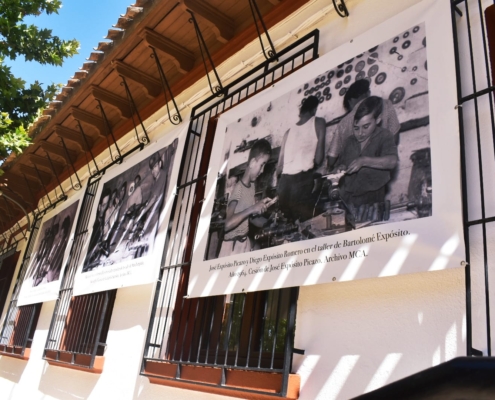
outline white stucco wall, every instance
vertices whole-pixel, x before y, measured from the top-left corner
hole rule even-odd
[[[295,347],[305,350],[305,355],[294,355],[293,372],[300,374],[302,380],[301,399],[346,399],[374,389],[426,368],[466,353],[464,269],[459,269],[306,287],[301,288],[297,313]],[[0,356],[0,399],[60,399],[65,400],[88,399],[219,399],[224,397],[150,384],[146,378],[139,375],[154,285],[144,285],[118,290],[108,336],[105,366],[101,376],[49,365],[41,358],[55,302],[44,303],[33,342],[30,361],[26,361]],[[420,1],[416,0],[348,0],[347,4],[351,15],[348,19],[340,19],[333,12],[296,33],[299,36],[317,27],[321,29],[320,54],[324,54]],[[473,328],[474,346],[486,352],[483,273],[479,231],[474,230],[473,266]],[[271,31],[274,42],[292,32],[306,20],[331,3],[326,0],[315,0],[298,12],[297,18],[281,23]],[[219,66],[220,76],[251,56],[258,43],[248,46],[237,56]],[[192,87],[178,96],[178,104],[184,104],[198,90]],[[156,121],[164,112],[158,112],[147,123]],[[473,200],[471,213],[475,216],[479,213]],[[488,203],[495,209],[494,195]],[[473,183],[477,174],[473,171]]]

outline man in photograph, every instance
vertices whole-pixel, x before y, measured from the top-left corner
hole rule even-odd
[[[149,197],[136,219],[135,227],[131,233],[132,239],[139,241],[135,246],[135,251],[134,258],[139,258],[148,251],[150,243],[147,239],[154,236],[158,223],[159,213],[162,207],[164,195],[164,191],[167,184],[168,178],[166,171],[164,171],[163,160],[158,151],[149,158],[149,167],[151,172],[152,180]]]
[[[371,96],[364,100],[358,107],[354,118],[353,135],[349,136],[345,142],[341,153],[337,161],[339,165],[336,169],[345,171],[341,192],[341,196],[347,204],[352,204],[355,208],[364,205],[371,205],[385,202],[386,187],[391,178],[391,172],[398,164],[398,151],[392,133],[380,126],[383,103],[381,97]]]
[[[89,271],[98,265],[100,257],[102,253],[103,235],[103,230],[105,223],[105,215],[110,202],[111,192],[109,188],[104,188],[101,196],[99,206],[98,204],[96,219],[94,223],[91,237],[89,245],[89,249],[85,264],[83,268],[83,272]]]
[[[315,172],[324,160],[326,125],[324,118],[316,117],[319,102],[318,98],[310,95],[302,104],[299,111],[299,120],[295,125],[285,132],[282,142],[276,173],[280,177],[278,185],[279,205],[285,216],[291,220],[302,222],[312,218],[317,196],[314,190],[315,178]]]
[[[54,240],[55,245],[52,249],[48,258],[47,263],[48,270],[46,274],[46,281],[51,282],[59,279],[61,270],[63,265],[63,260],[69,237],[71,225],[71,220],[70,216],[66,216],[62,222],[62,226]]]

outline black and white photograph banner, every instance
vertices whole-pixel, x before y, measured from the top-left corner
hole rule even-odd
[[[188,293],[190,297],[206,296],[429,271],[461,266],[464,253],[462,234],[459,147],[454,60],[449,6],[439,1],[424,1],[330,52],[221,116],[216,130],[203,208],[192,262]],[[320,43],[325,44],[325,28]]]
[[[74,294],[78,295],[153,282],[157,277],[164,246],[181,156],[186,128],[180,127],[157,142],[152,143],[139,153],[107,172],[99,185],[89,225],[92,229],[83,251],[84,256],[75,279]]]
[[[18,306],[38,303],[57,299],[66,265],[73,241],[73,237],[82,200],[82,193],[78,192],[63,204],[44,216],[33,250],[18,298]]]

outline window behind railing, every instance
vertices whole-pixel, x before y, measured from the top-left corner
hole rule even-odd
[[[298,288],[189,299],[185,298],[194,241],[204,196],[204,192],[217,118],[220,114],[275,83],[318,57],[318,31],[314,31],[278,53],[278,62],[266,61],[223,89],[223,97],[212,96],[194,108],[188,133],[174,205],[172,211],[170,228],[155,296],[144,355],[142,373],[152,379],[177,380],[195,382],[223,387],[241,387],[247,391],[263,391],[262,380],[257,381],[253,373],[270,373],[270,382],[265,389],[274,395],[285,396],[287,390],[292,358]],[[250,373],[251,386],[243,386],[246,379],[245,372]],[[210,367],[200,371],[197,367]]]
[[[18,307],[17,304],[19,293],[26,273],[41,224],[43,216],[66,198],[62,198],[55,202],[41,212],[36,214],[33,223],[27,245],[19,271],[2,328],[0,336],[0,352],[14,355],[22,357],[29,357],[29,352],[25,349],[30,349],[35,329],[41,309],[41,303]]]

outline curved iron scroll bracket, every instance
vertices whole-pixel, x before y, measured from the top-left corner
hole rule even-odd
[[[45,185],[42,180],[41,175],[36,165],[37,164],[33,164],[34,169],[35,169],[38,180],[41,185],[42,186],[45,193],[45,195],[49,203],[49,207],[53,206],[53,204],[51,200],[48,192]],[[42,200],[44,208],[46,208],[46,206],[42,196]],[[58,194],[56,192],[56,187],[55,189],[55,193],[57,198],[58,198]]]
[[[349,13],[345,3],[345,0],[332,0],[333,2],[334,7],[337,13],[340,17],[344,18],[349,16]],[[339,1],[339,4],[337,4],[337,1]]]
[[[278,60],[278,56],[273,43],[270,37],[267,29],[261,14],[257,5],[256,0],[249,0],[249,3],[257,33],[260,43],[263,54],[266,60]],[[262,34],[258,25],[257,17],[259,20],[262,28],[267,38],[270,48],[267,53],[262,38]]]
[[[149,46],[153,53],[149,56],[155,60],[160,77],[165,98],[165,102],[169,119],[173,125],[178,125],[183,121],[181,116],[170,87],[165,75],[159,59],[155,49],[153,46]],[[175,113],[172,117],[168,103],[169,101],[168,97],[170,96],[171,100],[173,103],[175,109]]]
[[[65,193],[62,186],[57,172],[55,168],[54,167],[53,162],[49,154],[45,149],[44,151],[51,167],[52,172],[56,179],[58,185],[62,193],[61,195],[58,195],[55,187],[55,194],[57,199],[62,199],[65,195]],[[39,176],[39,172],[37,167],[33,164],[35,167],[37,171],[37,172]],[[40,179],[41,181],[41,177],[40,175]]]
[[[104,123],[107,133],[105,136],[107,142],[110,155],[112,161],[120,162],[120,164],[123,160],[120,149],[114,136],[112,128],[104,110],[103,106],[100,100],[96,99],[98,104],[96,108],[99,110],[104,121]],[[112,137],[114,146],[115,146],[118,155],[114,157],[111,147],[111,143],[109,139],[109,135]]]
[[[90,176],[95,176],[100,173],[98,166],[93,153],[91,147],[88,142],[88,141],[81,124],[79,120],[75,119],[76,122],[80,132],[83,138],[87,150],[90,154],[93,163],[95,168],[95,170],[91,170],[89,160],[87,156],[87,152],[86,151],[84,152],[85,156],[87,162],[86,163]]]
[[[18,202],[13,199],[4,192],[0,190],[0,196],[4,198],[6,204],[7,205],[9,214],[10,214],[10,206],[9,208],[8,203],[5,199],[6,199],[12,202],[18,206],[24,213],[26,217],[27,221],[27,231],[30,231],[31,226],[31,222],[28,214],[25,208]],[[19,222],[17,221],[16,223],[21,231],[24,237],[25,238],[27,237],[26,236],[24,232],[21,228]]]
[[[80,190],[82,187],[82,185],[76,169],[75,168],[67,147],[63,138],[59,136],[62,146],[64,149],[68,163],[71,167],[77,181],[74,185],[74,182],[72,176],[72,174],[69,174],[69,177],[72,189],[76,191]]]
[[[131,117],[133,122],[135,132],[138,142],[142,144],[143,147],[150,142],[150,140],[145,127],[139,113],[125,78],[123,75],[120,75],[121,79],[122,79],[121,86],[124,86],[129,104],[131,113]],[[136,115],[142,128],[144,136],[140,138],[134,118],[134,115]]]
[[[190,12],[191,17],[188,21],[193,24],[197,38],[198,42],[203,63],[211,92],[215,95],[222,96],[224,92],[224,89],[219,76],[217,72],[214,64],[207,47],[204,39],[200,30],[194,14],[189,8],[186,12]],[[205,56],[205,52],[211,67],[211,68],[217,80],[218,84],[214,89],[209,75],[206,61]]]

